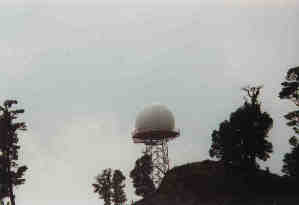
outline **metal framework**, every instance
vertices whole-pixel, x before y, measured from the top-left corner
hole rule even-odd
[[[161,182],[166,173],[169,169],[169,165],[168,148],[168,143],[167,145],[168,140],[167,139],[163,139],[159,144],[150,144],[146,145],[146,153],[152,157],[153,167],[152,179],[155,185],[158,186]]]
[[[134,143],[140,143],[145,144],[145,152],[151,156],[152,158],[153,164],[153,168],[152,179],[156,187],[159,186],[162,180],[166,173],[169,169],[168,144],[168,141],[172,140],[179,136],[180,133],[179,130],[168,131],[156,130],[135,130],[132,134]]]

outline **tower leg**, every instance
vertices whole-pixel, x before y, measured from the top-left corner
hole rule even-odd
[[[146,153],[152,156],[153,168],[152,179],[156,187],[158,187],[160,184],[166,173],[169,169],[168,147],[167,141],[168,140],[163,140],[158,143],[146,145]]]

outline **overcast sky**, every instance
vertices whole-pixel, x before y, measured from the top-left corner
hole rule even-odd
[[[175,3],[152,3],[148,0],[139,2],[114,0],[109,3],[93,0],[37,1],[8,0],[0,2],[0,57],[1,71],[0,101],[10,98],[20,100],[18,107],[26,109],[23,119],[27,122],[29,130],[25,133],[20,134],[21,146],[21,162],[30,167],[26,174],[26,184],[17,189],[17,196],[16,200],[18,205],[80,205],[85,204],[92,205],[103,204],[94,193],[91,185],[94,181],[94,177],[105,168],[121,169],[127,176],[127,194],[129,200],[136,199],[129,177],[129,172],[133,167],[136,159],[140,156],[143,146],[133,144],[130,134],[134,126],[134,120],[137,114],[144,106],[157,102],[167,105],[172,111],[176,119],[176,127],[181,129],[181,137],[169,144],[171,166],[207,159],[212,131],[243,103],[244,92],[240,89],[247,85],[264,85],[262,92],[263,109],[269,113],[274,120],[274,126],[269,136],[275,148],[271,159],[266,164],[274,172],[280,174],[282,155],[289,151],[288,139],[294,132],[284,124],[283,114],[297,108],[291,103],[277,97],[288,68],[299,64],[299,5],[290,0],[262,1],[234,1],[222,0],[190,1],[176,0]]]

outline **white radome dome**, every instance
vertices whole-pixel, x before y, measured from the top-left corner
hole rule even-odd
[[[156,130],[173,131],[175,128],[175,122],[174,117],[172,113],[166,106],[158,104],[155,104],[144,108],[137,116],[135,124],[135,129],[138,130]]]

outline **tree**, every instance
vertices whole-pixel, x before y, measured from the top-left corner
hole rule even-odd
[[[235,166],[249,170],[256,170],[259,166],[256,161],[258,159],[265,161],[270,157],[270,153],[273,153],[272,144],[267,140],[269,131],[272,127],[273,121],[269,114],[261,111],[261,105],[258,100],[261,87],[248,87],[243,89],[248,94],[249,100],[246,98],[244,105],[240,107],[230,115],[230,119],[223,121],[220,125],[219,130],[214,130],[212,134],[212,144],[209,153],[211,157],[215,157],[224,162],[226,166]]]
[[[15,205],[15,197],[13,191],[13,187],[20,185],[25,183],[24,174],[27,169],[27,166],[19,166],[17,162],[18,158],[18,150],[21,148],[18,144],[18,131],[26,131],[26,126],[24,122],[15,122],[20,114],[24,113],[24,109],[11,110],[12,105],[17,104],[17,101],[13,100],[6,100],[0,108],[0,162],[0,200],[6,197],[10,197],[10,201],[12,205]]]
[[[294,135],[293,137],[289,139],[289,142],[292,147],[290,153],[287,153],[284,155],[282,172],[286,174],[287,176],[296,177],[298,176],[299,170],[299,164],[297,161],[299,155],[299,151],[298,140]]]
[[[135,191],[136,195],[141,196],[144,198],[155,191],[155,186],[151,177],[151,175],[153,171],[153,164],[151,156],[145,153],[144,153],[142,157],[136,160],[136,161],[134,169],[130,172],[130,177],[132,178],[133,182],[133,186],[135,187]]]
[[[94,184],[92,184],[94,188],[94,192],[99,194],[99,198],[103,199],[105,205],[111,205],[112,190],[112,186],[111,177],[112,170],[110,168],[108,169],[103,170],[102,174],[101,174],[96,177],[96,183]]]
[[[294,102],[296,106],[299,106],[299,65],[298,67],[294,67],[289,69],[286,76],[285,80],[287,80],[285,82],[281,83],[282,87],[282,89],[279,94],[280,99],[286,99],[290,100]],[[291,146],[291,152],[284,155],[282,172],[289,176],[297,177],[298,176],[299,162],[297,161],[299,152],[299,147],[297,138],[294,136],[289,139],[290,146],[291,144],[292,148]],[[290,112],[283,116],[288,120],[287,125],[291,127],[292,127],[296,134],[299,134],[299,110],[295,110]]]
[[[124,190],[125,185],[124,180],[125,182],[125,177],[123,174],[120,170],[115,170],[112,177],[112,169],[108,168],[103,170],[102,174],[98,175],[96,178],[96,183],[92,184],[94,188],[94,192],[99,194],[99,197],[104,200],[105,204],[106,205],[111,205],[111,201],[113,201],[115,205],[120,205],[126,201],[126,196]]]
[[[113,201],[115,205],[120,205],[126,202],[126,196],[124,190],[125,185],[124,182],[126,178],[120,170],[115,170],[113,174],[112,183],[112,190],[113,188],[112,197],[112,201]]]
[[[281,82],[282,88],[282,89],[279,94],[280,99],[288,99],[294,102],[296,104],[295,105],[299,106],[299,67],[295,67],[289,69],[286,76],[286,81],[282,83]],[[296,133],[299,134],[299,110],[295,110],[295,111],[290,112],[284,116],[288,121],[287,125],[293,128]]]

